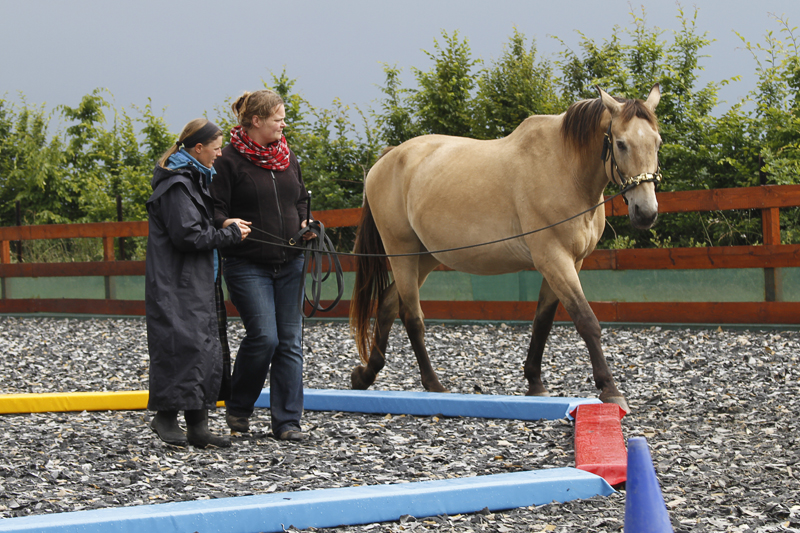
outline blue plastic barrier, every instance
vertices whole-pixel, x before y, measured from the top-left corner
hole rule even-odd
[[[488,507],[492,511],[549,503],[555,500],[561,502],[601,495],[606,496],[615,491],[600,477],[574,468],[557,468],[543,470],[390,485],[378,485],[330,489],[128,507],[32,516],[0,520],[0,532],[34,533],[158,533],[223,531],[233,533],[279,532],[292,525],[300,529],[332,527],[398,520],[403,515],[408,514],[419,517],[473,513]]]
[[[365,390],[305,389],[304,394],[304,406],[305,410],[350,412],[384,414],[402,414],[422,416],[442,415],[452,417],[468,417],[530,420],[571,418],[569,413],[581,404],[594,403],[602,403],[597,399],[566,397],[542,397],[468,394],[401,391]],[[264,388],[256,403],[256,407],[269,408],[269,388]]]

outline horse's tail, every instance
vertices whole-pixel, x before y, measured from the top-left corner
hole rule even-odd
[[[354,251],[358,254],[372,254],[368,256],[356,256],[356,264],[355,285],[350,305],[350,328],[355,340],[361,361],[366,364],[369,358],[371,348],[374,342],[375,329],[371,322],[372,317],[376,314],[378,302],[381,293],[390,285],[386,258],[373,255],[385,255],[385,249],[380,235],[374,221],[369,204],[365,195],[362,210],[362,214],[356,237]]]

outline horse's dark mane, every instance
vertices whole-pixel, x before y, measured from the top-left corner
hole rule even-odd
[[[605,107],[600,98],[588,100],[582,100],[571,105],[566,112],[561,127],[561,134],[564,141],[570,144],[580,152],[582,156],[586,156],[593,145],[594,141],[604,133],[601,127],[601,123]],[[614,97],[622,106],[621,120],[625,123],[636,117],[646,120],[657,128],[658,124],[657,118],[651,110],[645,106],[643,100]]]

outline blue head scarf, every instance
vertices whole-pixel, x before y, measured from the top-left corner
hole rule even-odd
[[[189,166],[193,166],[201,172],[205,178],[206,185],[210,184],[217,171],[212,167],[210,168],[204,166],[192,156],[182,147],[178,152],[169,157],[167,163],[169,168],[175,170]]]
[[[204,177],[206,185],[210,184],[216,172],[213,167],[209,168],[204,166],[187,152],[184,148],[180,148],[180,150],[168,158],[167,163],[169,168],[173,170],[193,166],[199,170]],[[219,262],[218,253],[216,249],[214,251],[214,279],[216,279],[218,274]]]

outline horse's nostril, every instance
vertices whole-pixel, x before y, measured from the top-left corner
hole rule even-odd
[[[658,211],[650,211],[643,209],[638,205],[634,205],[631,209],[631,219],[635,226],[641,228],[648,228],[655,224],[658,215]]]

